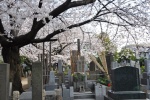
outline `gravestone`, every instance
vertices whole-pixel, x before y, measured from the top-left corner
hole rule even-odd
[[[150,59],[146,59],[144,62],[145,66],[145,70],[147,73],[147,75],[150,75]]]
[[[149,81],[147,80],[149,80],[148,76],[150,75],[150,60],[149,59],[145,59],[144,62],[145,67],[145,71],[142,73],[141,84],[144,85],[148,85]],[[147,88],[149,88],[148,86]]]
[[[77,72],[84,72],[85,63],[85,59],[84,56],[80,56],[78,60],[77,61]]]
[[[140,86],[139,73],[139,69],[135,67],[127,66],[123,66],[125,67],[121,67],[113,69],[111,73],[112,73],[112,89],[108,91],[108,97],[111,98],[113,99],[111,100],[115,100],[130,99],[146,99],[146,93],[141,91],[140,90]],[[106,99],[104,100],[108,100],[110,99]]]
[[[68,72],[68,76],[69,86],[70,86],[73,84],[72,81],[73,83],[71,73],[71,69],[69,69]]]
[[[140,90],[140,84],[138,72],[139,71],[138,68],[127,66],[118,68],[112,70],[112,90],[115,91],[136,91]]]
[[[84,56],[80,56],[81,66],[81,71],[84,72],[85,60]]]
[[[95,71],[96,64],[95,66],[95,64],[92,60],[90,63],[89,70],[91,71]]]
[[[78,51],[76,50],[72,50],[71,55],[71,71],[72,73],[77,72],[77,67],[76,69],[78,57]]]
[[[34,64],[33,62],[32,71],[32,100],[42,100],[43,96],[43,92],[42,94],[43,88],[43,72],[42,63],[40,62],[35,62]]]
[[[62,60],[58,60],[58,74],[55,76],[58,76],[58,83],[60,86],[62,82],[63,84],[65,80],[65,76],[63,72],[65,69],[64,69]]]
[[[80,60],[77,60],[77,72],[82,72],[82,64]]]
[[[107,67],[109,75],[111,75],[111,63],[113,60],[113,54],[111,53],[107,54],[106,55],[106,59]]]
[[[49,80],[49,85],[54,85],[55,83],[55,75],[54,71],[50,71]]]
[[[58,60],[58,73],[62,73],[63,71],[62,60]]]
[[[144,63],[145,65],[145,73],[144,71],[142,75],[144,76],[141,78],[141,83],[143,87],[146,86],[145,91],[146,89],[147,95],[147,96],[150,100],[150,59],[145,59]]]
[[[45,85],[45,89],[46,91],[50,91],[53,90],[57,88],[57,84],[55,82],[55,75],[54,71],[50,71],[49,80],[48,84]]]
[[[9,72],[10,68],[9,64],[7,64],[3,63],[5,64],[0,64],[0,100],[8,100],[9,98]]]
[[[141,79],[141,69],[139,61],[138,60],[135,64],[135,67],[139,69],[139,74]]]

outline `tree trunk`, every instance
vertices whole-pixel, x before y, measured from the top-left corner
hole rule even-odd
[[[20,48],[16,46],[17,47],[3,47],[2,50],[2,54],[4,62],[5,63],[11,64],[10,65],[10,82],[12,82],[12,91],[15,91],[16,90],[20,92],[21,93],[24,91],[22,87],[21,78],[21,70],[20,61],[20,57],[19,50]]]

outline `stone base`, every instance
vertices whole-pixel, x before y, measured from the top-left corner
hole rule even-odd
[[[116,100],[108,97],[109,96],[104,96],[104,100]],[[124,100],[150,100],[148,99],[121,99]]]
[[[147,93],[147,85],[141,85],[140,90],[146,93]]]
[[[150,91],[148,91],[147,94],[147,98],[150,99]]]
[[[46,91],[52,91],[56,89],[57,89],[57,85],[45,85],[44,87]]]
[[[74,100],[74,98],[72,97],[67,97],[63,98],[63,100]],[[50,100],[52,99],[48,99],[46,100]]]
[[[114,92],[110,90],[108,92],[108,97],[111,98],[107,100],[114,100],[128,99],[146,99],[146,93],[141,91],[122,91]],[[108,99],[104,99],[106,100]]]

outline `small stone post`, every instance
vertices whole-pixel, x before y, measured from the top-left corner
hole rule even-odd
[[[19,100],[19,95],[20,95],[19,91],[13,91],[13,100]]]

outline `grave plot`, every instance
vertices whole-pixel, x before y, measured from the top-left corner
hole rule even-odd
[[[146,93],[140,90],[140,85],[139,70],[138,68],[130,66],[123,66],[125,67],[121,67],[113,68],[112,71],[112,86],[111,90],[108,91],[108,94],[109,95],[105,96],[105,100],[114,100],[129,99],[146,99]]]

